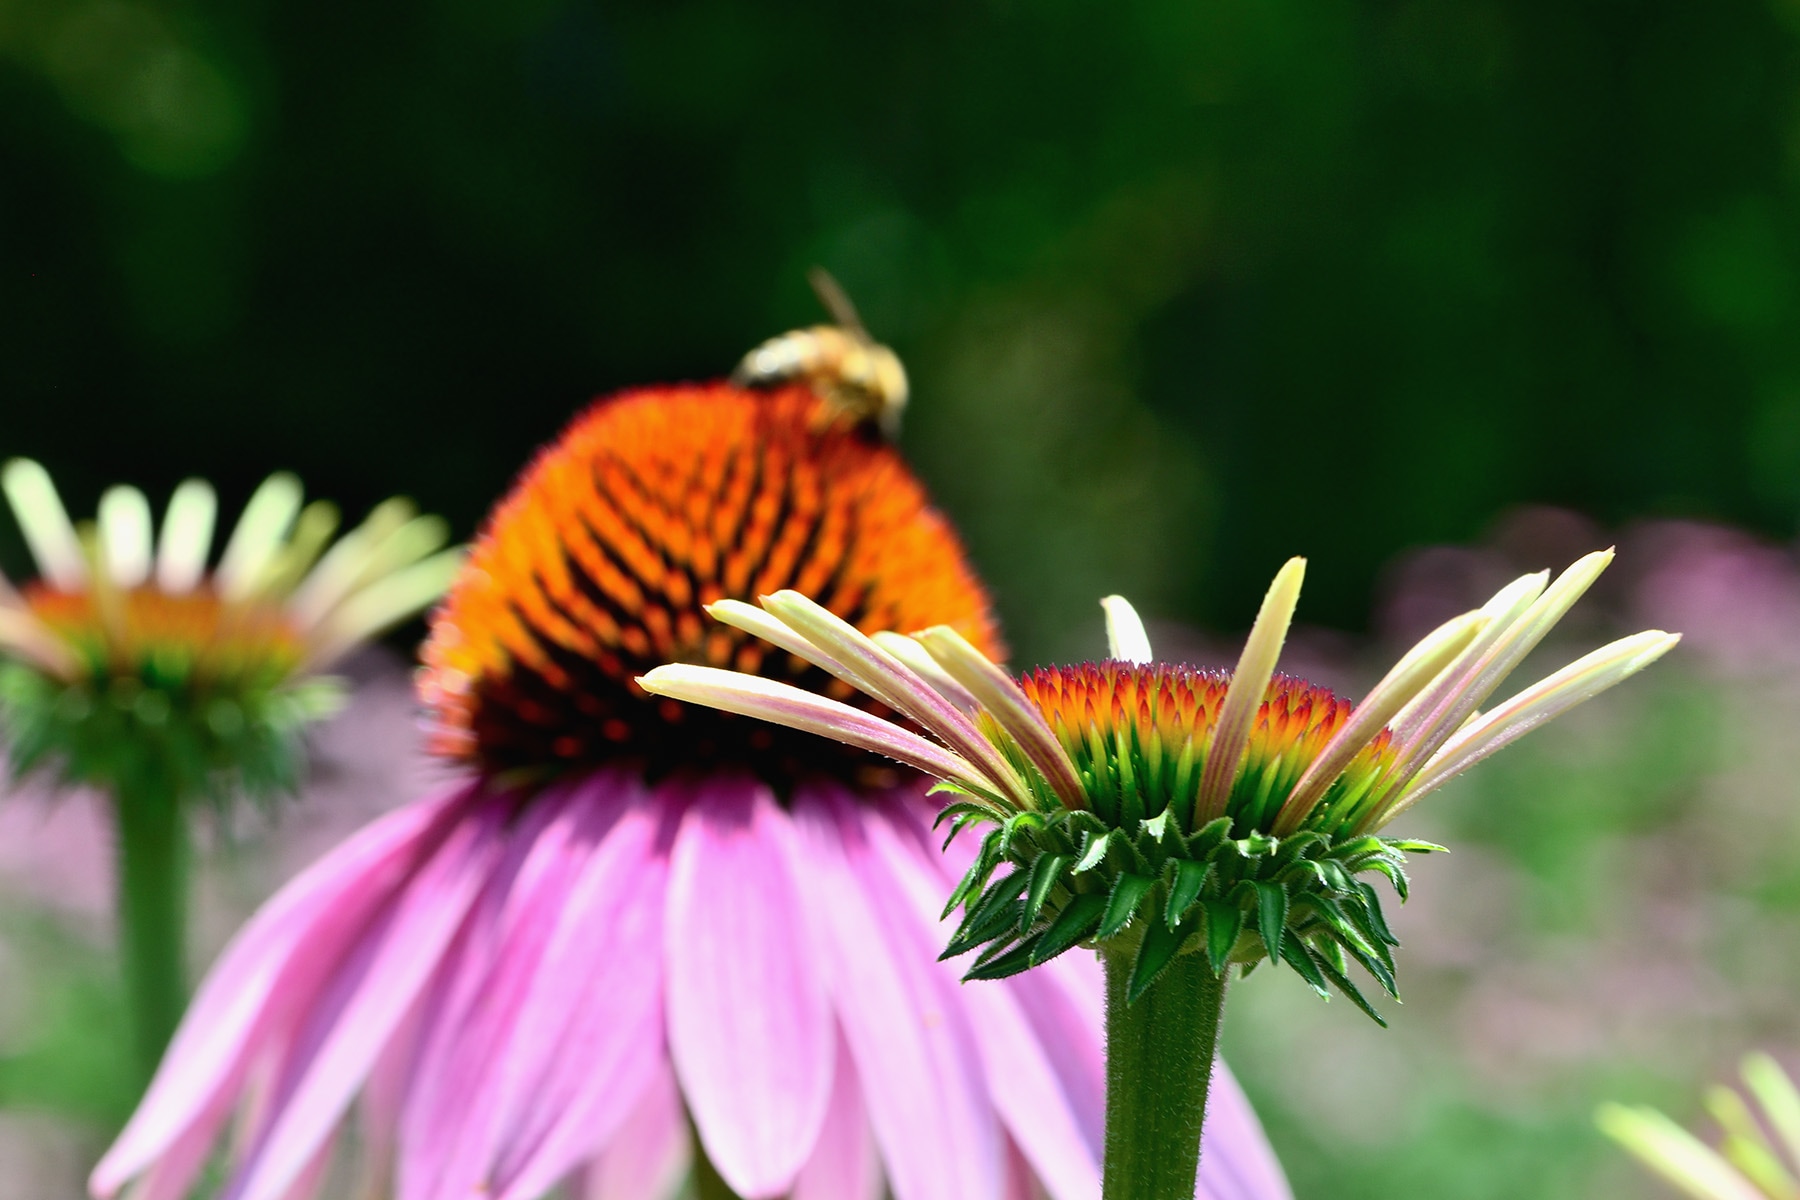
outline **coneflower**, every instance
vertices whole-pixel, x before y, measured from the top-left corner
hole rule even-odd
[[[0,473],[3,488],[39,569],[39,577],[16,592],[0,578],[0,721],[14,778],[43,773],[56,785],[92,787],[111,798],[117,828],[119,913],[128,994],[146,1074],[156,1064],[185,1003],[186,810],[200,803],[222,808],[239,797],[265,803],[296,787],[301,771],[303,728],[337,709],[338,684],[318,673],[355,645],[419,611],[440,595],[459,561],[440,519],[416,516],[407,501],[389,501],[333,546],[337,510],[323,501],[303,506],[300,484],[291,474],[274,474],[253,494],[216,565],[209,566],[217,504],[212,488],[198,479],[177,486],[157,538],[148,501],[135,487],[112,487],[101,498],[97,522],[78,530],[70,520],[46,471],[36,462],[15,458]]]
[[[733,669],[878,721],[891,712],[812,663],[705,617],[707,604],[800,587],[851,627],[871,632],[941,624],[990,657],[1001,653],[987,598],[954,533],[893,449],[807,387],[710,384],[631,391],[596,403],[529,467],[491,516],[433,625],[421,680],[433,747],[458,770],[449,787],[382,820],[289,885],[238,936],[203,987],[144,1103],[92,1176],[94,1192],[109,1197],[134,1179],[153,1196],[180,1196],[230,1128],[226,1195],[238,1200],[302,1196],[324,1166],[358,1096],[372,1187],[405,1200],[538,1197],[563,1182],[591,1197],[652,1200],[693,1180],[700,1196],[852,1200],[999,1200],[1041,1189],[1057,1200],[1097,1197],[1104,1091],[1098,971],[1071,959],[1009,983],[965,988],[938,958],[942,899],[969,862],[939,855],[925,776],[881,756],[643,692],[634,677],[670,659]],[[1272,1200],[1289,1194],[1248,1106],[1228,1084],[1202,1185],[1214,1200]]]
[[[1366,873],[1383,874],[1405,896],[1404,853],[1436,847],[1384,837],[1378,832],[1426,793],[1525,732],[1653,662],[1678,639],[1652,630],[1593,652],[1484,715],[1476,711],[1610,562],[1611,552],[1589,555],[1558,578],[1530,575],[1426,637],[1357,705],[1274,670],[1298,599],[1304,562],[1291,559],[1273,582],[1235,670],[1228,674],[1154,662],[1141,620],[1121,597],[1106,600],[1111,660],[1036,671],[1017,682],[952,627],[868,637],[795,589],[764,596],[761,608],[729,600],[710,606],[713,616],[817,666],[908,719],[911,728],[782,683],[701,665],[664,665],[640,680],[649,692],[760,718],[883,754],[937,776],[954,799],[944,811],[953,827],[993,825],[945,910],[966,910],[946,955],[982,949],[968,978],[1001,980],[1056,961],[1076,945],[1098,948],[1108,977],[1106,1196],[1111,1200],[1168,1200],[1190,1194],[1227,976],[1265,960],[1287,964],[1322,995],[1332,985],[1380,1020],[1347,973],[1352,959],[1393,994],[1392,938]]]

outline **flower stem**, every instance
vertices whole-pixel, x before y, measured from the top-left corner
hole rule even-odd
[[[140,784],[115,792],[118,863],[118,915],[125,984],[141,1078],[147,1084],[182,1015],[187,999],[185,975],[188,845],[182,806],[171,788]]]
[[[1126,1001],[1132,955],[1103,953],[1107,982],[1107,1088],[1103,1200],[1192,1200],[1195,1193],[1201,1134],[1225,993],[1225,977],[1214,974],[1204,953],[1179,954],[1152,987],[1133,1004]]]

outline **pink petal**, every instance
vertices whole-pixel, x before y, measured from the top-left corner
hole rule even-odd
[[[883,1193],[881,1173],[859,1081],[848,1048],[838,1032],[835,1076],[826,1115],[811,1157],[795,1179],[791,1200],[879,1200]]]
[[[206,1112],[200,1114],[144,1172],[130,1192],[132,1200],[185,1200],[211,1155],[214,1140],[230,1115],[232,1095],[221,1093]]]
[[[510,1113],[490,1190],[501,1200],[534,1200],[603,1149],[651,1083],[663,1060],[662,955],[668,848],[675,832],[668,806],[634,786],[628,804],[588,862],[564,909],[521,1009],[504,1061],[505,1110]]]
[[[1022,1012],[1016,993],[1002,984],[960,984],[961,968],[954,962],[936,965],[971,1021],[993,1107],[1054,1200],[1097,1200],[1100,1194],[1100,1159],[1082,1127],[1077,1104],[1071,1101],[1045,1047]],[[951,929],[937,920],[949,887],[934,851],[922,848],[908,814],[888,803],[870,803],[864,826],[875,855],[910,908],[922,941],[934,946],[948,939]]]
[[[797,884],[793,827],[765,784],[747,778],[713,780],[701,785],[679,828],[670,865],[666,938],[668,1029],[671,1056],[701,1142],[725,1183],[746,1200],[761,1200],[786,1193],[817,1139],[832,1085],[835,1041],[827,999]]]
[[[871,1122],[895,1200],[954,1200],[995,1195],[1000,1188],[1000,1139],[979,1065],[979,1056],[962,1007],[924,940],[905,897],[898,894],[869,844],[858,801],[834,786],[800,788],[793,806],[809,866],[807,876],[836,1009],[868,1104]]]
[[[1005,1175],[1003,1200],[1041,1200],[1043,1193],[1035,1185],[1035,1179],[1030,1165],[1016,1143],[1007,1138],[1005,1148]]]
[[[616,797],[571,799],[567,788],[536,795],[518,823],[508,851],[452,949],[426,1006],[419,1062],[405,1102],[398,1193],[400,1197],[466,1196],[485,1183],[491,1171],[505,1113],[502,1104],[504,1056],[524,996],[569,894],[605,828],[619,813]]]
[[[1291,1189],[1251,1105],[1222,1059],[1215,1066],[1203,1136],[1198,1196],[1203,1200],[1292,1200]]]
[[[364,1087],[359,1105],[362,1138],[360,1172],[364,1182],[363,1191],[372,1195],[386,1193],[394,1166],[396,1144],[407,1086],[412,1076],[421,1039],[426,997],[421,996],[379,1056]]]
[[[636,1108],[620,1125],[602,1156],[588,1169],[576,1193],[580,1200],[666,1200],[680,1189],[692,1162],[691,1136],[672,1069],[666,1060],[661,1060]]]
[[[338,967],[327,990],[315,1004],[278,1085],[270,1124],[260,1135],[226,1195],[232,1200],[277,1200],[292,1185],[333,1130],[387,1042],[438,965],[504,844],[500,836],[503,810],[491,804],[456,824],[442,845]]]
[[[465,784],[435,798],[409,806],[380,819],[289,883],[233,939],[198,991],[143,1101],[89,1179],[93,1194],[107,1198],[183,1138],[185,1130],[239,1086],[251,1056],[273,1028],[310,998],[345,942],[409,871],[413,862],[467,806],[476,790]]]
[[[314,1200],[327,1178],[334,1154],[334,1138],[323,1143],[314,1154],[311,1160],[281,1196],[281,1200]]]

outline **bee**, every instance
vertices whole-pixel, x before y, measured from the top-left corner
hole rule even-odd
[[[740,386],[764,388],[798,380],[810,386],[826,404],[825,421],[843,419],[858,427],[873,423],[889,440],[897,435],[900,417],[908,398],[908,382],[904,368],[893,350],[872,340],[850,300],[832,275],[816,266],[809,273],[809,282],[834,323],[792,331],[762,343],[743,358],[730,378]]]

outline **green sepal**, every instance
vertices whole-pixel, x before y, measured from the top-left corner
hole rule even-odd
[[[939,919],[945,920],[971,897],[979,893],[986,885],[988,879],[1001,861],[997,851],[1000,830],[996,829],[986,834],[975,858],[952,893]]]
[[[1243,929],[1245,913],[1233,900],[1221,900],[1206,904],[1206,952],[1215,974],[1221,973],[1229,962],[1232,952]]]
[[[1140,875],[1125,873],[1120,875],[1112,890],[1096,938],[1103,941],[1113,936],[1130,921],[1154,884],[1154,880]]]
[[[1211,864],[1189,860],[1179,860],[1175,863],[1174,876],[1171,882],[1164,917],[1170,928],[1175,928],[1198,898],[1211,871]]]
[[[1361,909],[1369,924],[1370,932],[1381,942],[1390,947],[1396,947],[1400,944],[1387,925],[1380,903],[1379,897],[1372,886],[1357,880],[1356,887],[1363,900]]]
[[[1057,885],[1070,860],[1063,855],[1046,854],[1038,859],[1032,866],[1024,903],[1021,907],[1019,922],[1019,933],[1021,937],[1026,935],[1036,921],[1053,888]]]
[[[1188,935],[1186,931],[1169,929],[1165,922],[1151,921],[1146,924],[1143,938],[1138,947],[1127,988],[1127,1003],[1135,1003],[1147,991],[1178,951]]]
[[[1016,868],[1012,873],[993,884],[969,913],[956,932],[941,958],[953,957],[991,939],[1016,921],[1016,906],[1029,880],[1029,872]]]
[[[1379,859],[1369,863],[1367,869],[1381,874],[1388,879],[1402,903],[1407,902],[1409,891],[1409,881],[1406,873],[1400,864],[1389,859]]]
[[[1105,860],[1112,837],[1111,831],[1096,833],[1090,831],[1085,836],[1085,843],[1082,854],[1072,869],[1075,874],[1083,874],[1096,868]]]
[[[1329,990],[1310,949],[1298,938],[1284,939],[1281,949],[1283,961],[1287,962],[1321,997],[1329,998]]]
[[[1281,883],[1273,881],[1257,881],[1254,885],[1257,892],[1258,928],[1270,961],[1279,961],[1289,906],[1287,890]]]
[[[983,955],[969,971],[962,977],[964,982],[1004,979],[1023,972],[1033,966],[1032,951],[1039,938],[1035,936],[1018,943],[1000,954]]]
[[[1229,838],[1232,822],[1230,817],[1219,817],[1211,821],[1188,838],[1187,849],[1190,857],[1198,859],[1206,858]]]
[[[1045,823],[1044,818],[1034,811],[1027,810],[1013,814],[1000,826],[1000,838],[997,850],[1000,857],[1005,858],[1010,854],[1013,841],[1021,829],[1042,829]]]
[[[1381,1027],[1387,1028],[1388,1024],[1378,1011],[1374,1008],[1340,967],[1331,963],[1325,955],[1318,955],[1316,961],[1317,969],[1328,978],[1335,987]]]
[[[1099,926],[1107,905],[1106,898],[1096,893],[1084,893],[1073,898],[1070,902],[1036,940],[1031,956],[1032,966],[1046,962],[1092,936]]]

